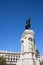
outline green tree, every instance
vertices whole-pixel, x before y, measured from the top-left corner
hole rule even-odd
[[[6,61],[5,58],[1,57],[0,58],[0,65],[6,65]]]
[[[40,64],[41,65],[43,65],[43,59]]]

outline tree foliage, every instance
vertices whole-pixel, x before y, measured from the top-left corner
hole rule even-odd
[[[43,59],[41,62],[41,65],[43,65]]]
[[[6,65],[6,61],[5,58],[1,57],[0,58],[0,65]]]

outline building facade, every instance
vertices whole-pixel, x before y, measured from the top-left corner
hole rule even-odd
[[[40,56],[40,62],[42,62],[43,60],[43,56]]]
[[[20,57],[20,54],[18,53],[5,51],[0,51],[0,57],[4,57],[6,60],[7,65],[17,65],[17,61]]]
[[[20,58],[20,53],[11,52],[5,51],[0,51],[0,57],[4,57],[6,60],[7,65],[17,65],[17,62]],[[39,56],[38,58],[40,62],[43,61],[43,56]]]

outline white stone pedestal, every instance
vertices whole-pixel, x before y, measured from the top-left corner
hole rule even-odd
[[[33,30],[25,30],[22,36],[21,41],[21,48],[20,59],[17,61],[17,65],[40,65],[40,63],[38,59],[36,57],[36,47],[34,39],[34,34]]]

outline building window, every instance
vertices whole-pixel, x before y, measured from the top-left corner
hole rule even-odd
[[[12,62],[12,57],[11,60]]]
[[[15,58],[12,60],[15,61]]]
[[[9,62],[9,57],[8,60]]]

